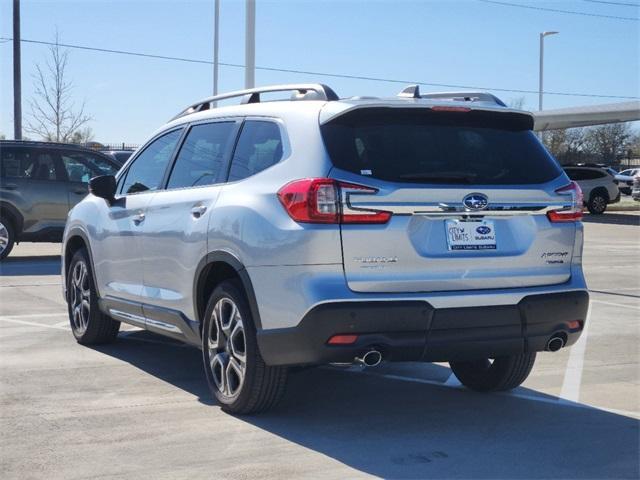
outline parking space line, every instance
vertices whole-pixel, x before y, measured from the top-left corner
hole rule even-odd
[[[601,300],[597,300],[591,299],[591,303],[596,303],[614,306],[636,310],[638,310],[639,306],[637,301],[635,305],[621,304],[622,303],[610,302]]]
[[[22,318],[41,318],[58,317],[62,316],[66,317],[68,315],[66,312],[62,313],[58,313],[42,312],[44,313],[21,314],[0,314],[0,318],[5,317],[21,319]]]
[[[575,402],[579,400],[586,347],[590,322],[591,311],[588,312],[585,324],[584,329],[580,338],[570,349],[569,358],[565,370],[563,382],[560,394],[560,398],[568,401]]]
[[[0,317],[0,321],[30,326],[54,329],[66,331],[70,331],[70,327],[64,327],[56,325],[52,325],[35,322],[28,321],[10,317],[8,316]]]

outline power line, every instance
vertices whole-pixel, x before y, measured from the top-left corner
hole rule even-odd
[[[257,70],[286,73],[302,74],[306,75],[381,82],[401,84],[417,84],[436,87],[499,91],[504,92],[528,94],[539,94],[538,90],[514,89],[453,84],[434,83],[412,80],[393,79],[334,73],[300,70],[261,66],[256,66]],[[21,42],[62,47],[76,49],[148,58],[200,64],[213,65],[213,61],[197,59],[151,54],[128,51],[59,43],[26,39],[22,38]],[[606,95],[571,92],[562,92],[546,91],[542,93],[551,95],[619,99],[630,99],[634,100],[640,98],[635,96]],[[220,66],[239,68],[245,68],[245,65],[241,64],[219,62]],[[12,40],[8,37],[0,37],[0,40]]]
[[[633,21],[640,21],[640,18],[634,17],[627,17],[608,15],[591,13],[557,9],[520,4],[513,3],[494,0],[475,0],[479,2],[504,6],[515,7],[542,11],[546,11],[558,13],[569,14],[592,17],[596,17],[620,20]]]
[[[592,3],[605,4],[619,6],[627,6],[631,7],[638,8],[640,7],[640,4],[629,3],[621,2],[608,1],[600,0],[582,0],[585,2]]]

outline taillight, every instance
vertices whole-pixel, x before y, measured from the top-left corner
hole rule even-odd
[[[555,191],[556,194],[565,195],[572,195],[572,205],[571,207],[559,210],[553,210],[548,212],[547,215],[551,222],[571,222],[580,221],[583,216],[583,194],[581,188],[577,183],[572,181],[569,185],[563,187]]]
[[[378,191],[373,188],[334,180],[326,178],[300,179],[289,183],[278,191],[278,196],[282,204],[293,220],[302,223],[325,223],[336,224],[341,223],[345,224],[354,223],[376,224],[388,222],[392,213],[384,211],[341,208],[340,198],[343,191],[347,194],[351,193],[360,194],[368,193],[372,194]]]

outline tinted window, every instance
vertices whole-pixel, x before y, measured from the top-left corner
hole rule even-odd
[[[229,181],[234,181],[243,179],[253,175],[273,165],[282,159],[283,151],[283,145],[279,127],[276,123],[265,121],[246,121],[243,127],[233,156],[231,168],[229,176]]]
[[[219,176],[225,154],[228,151],[235,125],[233,121],[192,126],[184,142],[181,147],[169,179],[167,188],[179,188],[213,184],[219,181]]]
[[[151,190],[155,190],[160,187],[165,173],[166,168],[182,132],[181,130],[175,130],[160,137],[154,141],[134,160],[127,173],[122,188],[121,193],[128,194]]]
[[[72,152],[68,151],[62,153],[61,157],[66,170],[69,181],[88,183],[90,178],[102,175],[115,175],[117,169],[113,164],[102,158],[86,152]]]
[[[565,169],[565,172],[571,180],[577,181],[585,179],[584,175],[584,171],[579,169]]]
[[[599,179],[603,178],[607,176],[607,172],[600,170],[601,171],[595,170],[586,170],[585,173],[586,179],[590,180],[593,179]]]
[[[339,168],[365,176],[396,182],[483,184],[493,185],[545,183],[562,174],[560,167],[541,145],[530,130],[532,121],[526,115],[503,113],[497,114],[478,111],[462,112],[435,112],[425,109],[366,108],[343,115],[322,127],[323,138],[334,165]]]
[[[112,155],[114,155],[116,159],[121,165],[125,163],[132,154],[134,152],[117,152]]]
[[[0,169],[2,177],[9,178],[17,178],[37,180],[56,180],[64,177],[63,172],[58,172],[56,162],[53,153],[47,150],[35,148],[18,148],[4,147],[1,150],[0,163]]]

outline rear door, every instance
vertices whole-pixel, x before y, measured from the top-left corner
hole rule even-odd
[[[164,189],[158,192],[148,205],[141,238],[144,278],[143,302],[147,319],[147,326],[151,329],[159,329],[164,333],[178,333],[172,324],[174,319],[168,311],[180,312],[194,321],[193,297],[194,275],[201,260],[207,253],[208,222],[211,215],[215,215],[214,207],[219,195],[238,128],[239,122],[230,120],[191,125],[177,155]],[[147,305],[153,305],[161,309],[152,309]]]
[[[373,187],[377,193],[343,187],[341,193],[342,208],[346,211],[387,211],[393,214],[387,224],[353,224],[341,226],[345,275],[350,289],[361,292],[419,292],[520,287],[561,283],[569,280],[575,233],[574,223],[551,224],[545,214],[548,209],[565,205],[568,199],[555,193],[556,189],[567,184],[568,179],[531,132],[529,116],[468,110],[436,112],[429,109],[361,108],[338,117],[322,127],[324,140],[334,166],[330,175],[335,179]]]

